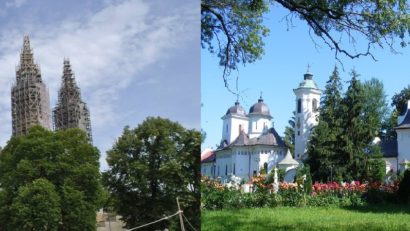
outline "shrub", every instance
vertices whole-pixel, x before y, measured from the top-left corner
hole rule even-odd
[[[401,181],[399,185],[399,190],[398,188],[397,194],[399,198],[401,201],[406,203],[409,201],[410,197],[410,171],[408,168],[404,173],[403,179]]]

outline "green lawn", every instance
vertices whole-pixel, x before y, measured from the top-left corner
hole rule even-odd
[[[202,225],[202,231],[227,230],[241,230],[245,231],[270,230],[333,230],[359,231],[386,230],[390,231],[394,230],[401,231],[410,230],[410,205],[405,206],[393,205],[380,205],[376,206],[367,206],[359,209],[325,208],[293,208],[289,207],[267,208],[213,211],[203,211],[201,219]]]

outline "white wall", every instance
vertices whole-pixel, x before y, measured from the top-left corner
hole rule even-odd
[[[301,88],[294,91],[296,96],[295,107],[296,116],[295,139],[295,159],[301,159],[306,151],[307,146],[307,142],[310,136],[311,130],[318,123],[317,119],[316,119],[319,113],[318,112],[313,112],[312,103],[313,105],[313,99],[317,99],[317,106],[320,107],[320,97],[321,93],[319,90],[311,89],[307,89]],[[302,112],[298,113],[298,101],[300,98],[302,101],[301,111]],[[300,125],[298,128],[298,120]]]
[[[389,157],[387,158],[383,158],[386,163],[386,173],[388,173],[392,168],[393,170],[393,172],[397,173],[397,158],[395,157]]]
[[[212,172],[212,170],[213,162],[209,162],[205,163],[201,163],[201,172],[202,176],[213,177]]]
[[[398,152],[398,160],[399,166],[404,160],[410,161],[410,129],[397,129],[396,132],[397,132]]]
[[[252,138],[260,136],[263,133],[264,129],[270,128],[271,126],[271,120],[265,116],[257,115],[250,115],[249,118],[249,125],[248,130],[249,138]]]
[[[222,134],[222,140],[226,140],[229,144],[235,140],[239,135],[239,127],[241,126],[242,129],[246,132],[247,132],[248,126],[248,118],[246,117],[242,117],[234,115],[228,115],[223,117],[222,116],[223,121]]]

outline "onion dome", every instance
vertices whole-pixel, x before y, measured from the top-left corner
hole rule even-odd
[[[263,101],[262,96],[261,96],[258,101],[259,102],[255,103],[251,108],[250,107],[249,114],[254,115],[262,115],[271,117],[270,112],[268,107]]]
[[[238,101],[236,101],[234,106],[231,107],[227,110],[226,115],[236,115],[245,117],[246,115],[246,113],[244,109],[240,104]]]

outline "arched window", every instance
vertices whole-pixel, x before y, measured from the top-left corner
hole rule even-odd
[[[226,126],[226,132],[228,135],[228,123]]]
[[[228,174],[228,167],[226,163],[225,175],[227,176]]]
[[[266,161],[264,164],[264,169],[266,174],[268,174],[268,164]]]
[[[317,103],[318,105],[317,99],[313,99],[312,104],[312,110],[313,112],[317,112],[318,111],[318,107]]]
[[[233,168],[233,172],[234,176],[236,173],[236,168],[234,167],[236,167],[234,162]]]
[[[297,108],[298,113],[301,113],[301,109],[302,103],[301,99],[298,99]]]

